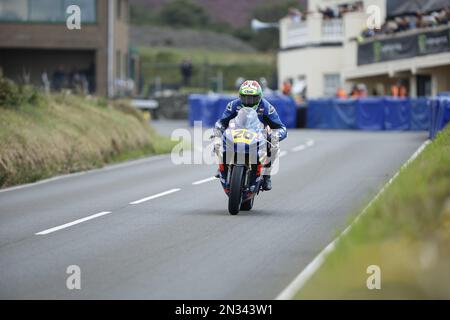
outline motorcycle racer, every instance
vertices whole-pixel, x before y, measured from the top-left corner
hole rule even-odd
[[[252,108],[257,112],[259,120],[266,126],[272,129],[268,137],[268,143],[269,153],[273,152],[277,157],[278,153],[278,143],[287,137],[287,133],[286,126],[282,123],[276,110],[267,100],[262,97],[262,89],[259,83],[253,80],[245,80],[239,88],[239,99],[229,102],[221,118],[215,123],[216,136],[221,136],[228,126],[230,121],[237,116],[238,112],[241,108]],[[266,169],[263,178],[263,190],[272,190],[270,172],[271,164],[276,160],[273,158],[263,165]]]

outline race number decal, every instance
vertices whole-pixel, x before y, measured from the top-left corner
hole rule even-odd
[[[257,136],[256,133],[249,131],[246,129],[235,129],[237,130],[232,130],[231,132],[233,139],[234,142],[237,143],[242,142],[240,143],[250,144],[256,137]]]

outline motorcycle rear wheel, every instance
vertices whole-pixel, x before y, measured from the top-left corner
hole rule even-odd
[[[241,204],[242,192],[242,182],[244,171],[244,166],[234,166],[231,176],[230,187],[228,207],[228,210],[231,215],[238,215]]]

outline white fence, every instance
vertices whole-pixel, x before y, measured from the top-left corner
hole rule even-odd
[[[308,29],[306,23],[307,22],[293,22],[288,24],[287,29],[287,33],[285,43],[285,47],[292,47],[299,46],[307,44],[309,40],[308,33]]]
[[[322,42],[342,42],[344,39],[344,34],[343,21],[340,19],[333,19],[331,20],[323,20],[322,23]]]

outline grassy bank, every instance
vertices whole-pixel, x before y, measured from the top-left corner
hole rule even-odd
[[[450,299],[450,293],[450,125],[408,166],[402,170],[397,178],[373,204],[345,236],[338,241],[336,248],[326,259],[323,265],[297,294],[296,299]],[[366,269],[371,265],[378,265],[381,271],[381,289],[368,290],[366,283],[369,276]]]
[[[13,99],[8,100],[0,95],[0,124],[0,188],[18,184],[31,182],[56,175],[100,167],[105,164],[137,158],[142,156],[169,152],[174,144],[168,138],[159,136],[152,130],[137,111],[125,105],[110,106],[103,100],[80,97],[64,94],[46,96],[38,93],[34,93],[35,97],[31,99],[24,99],[18,103]]]
[[[238,77],[242,77],[250,79],[258,79],[264,76],[270,83],[276,71],[276,62],[275,55],[267,53],[252,53],[230,52],[195,49],[170,48],[160,47],[140,47],[139,52],[142,63],[142,70],[144,77],[148,81],[146,86],[154,83],[156,77],[160,77],[163,84],[174,84],[181,83],[181,77],[179,65],[183,59],[188,58],[192,60],[193,68],[192,81],[191,83],[193,87],[203,87],[212,77],[216,77],[218,72],[221,71],[224,78],[224,88],[228,90],[234,89],[235,81]]]

